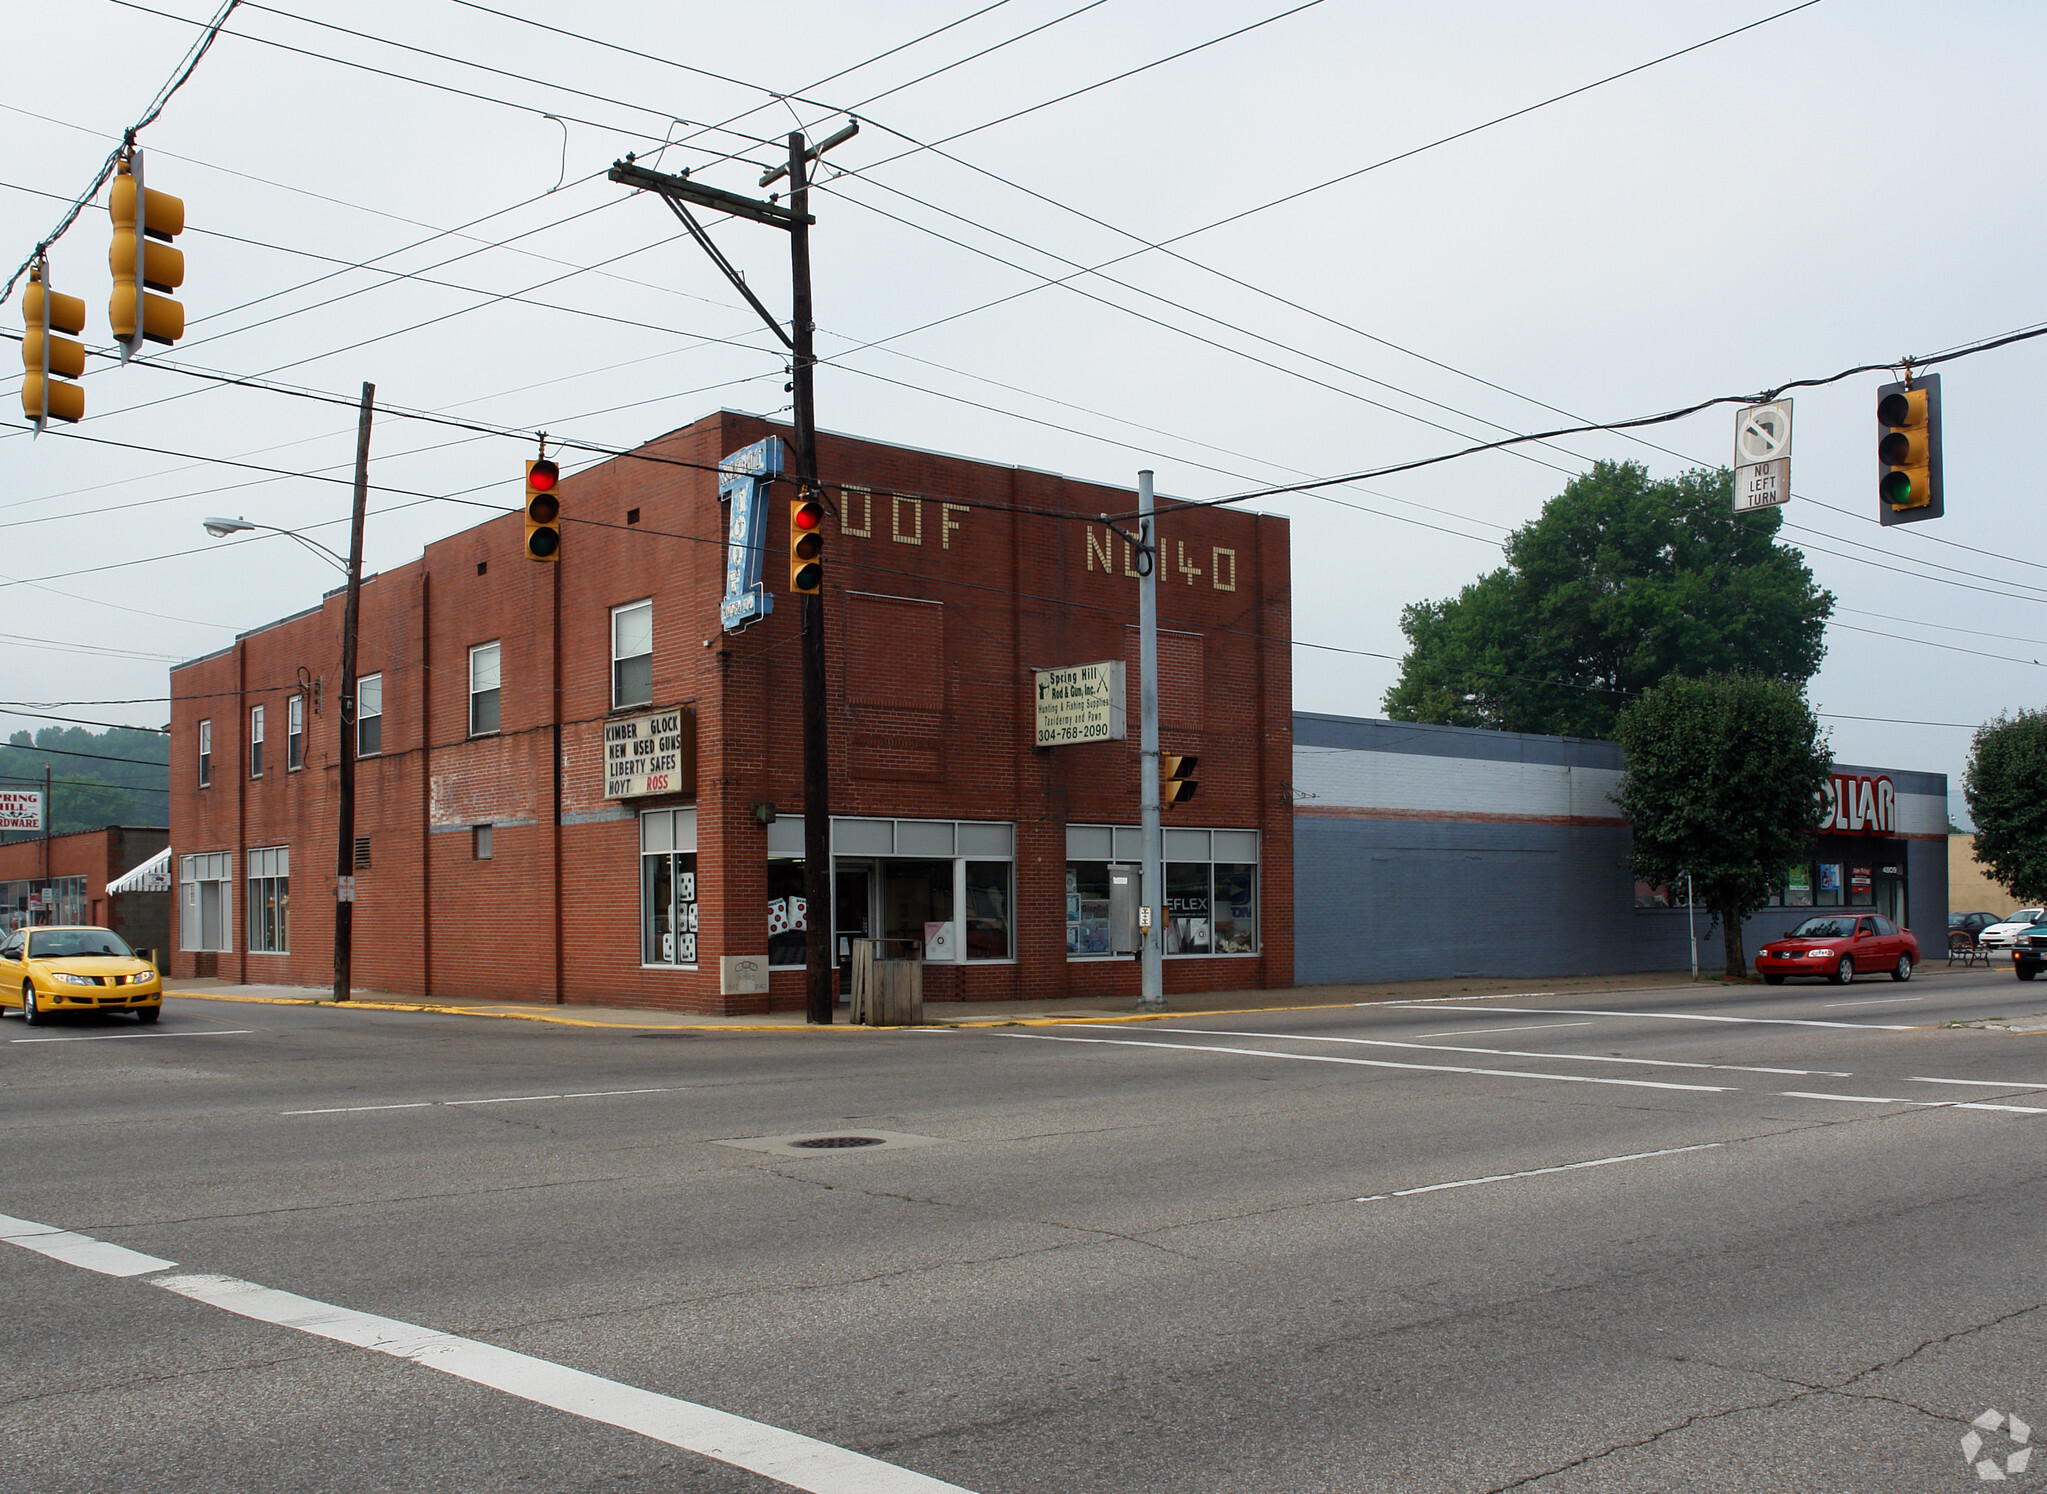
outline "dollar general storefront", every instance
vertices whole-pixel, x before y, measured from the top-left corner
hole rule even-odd
[[[810,918],[829,917],[842,962],[853,936],[886,936],[922,952],[927,998],[998,999],[1137,994],[1137,972],[1110,932],[1111,868],[1137,861],[1137,577],[1129,547],[1097,518],[1134,508],[1132,493],[1040,473],[824,434],[818,449],[830,500],[825,597],[834,893],[829,911],[804,904],[797,610],[783,592],[790,487],[757,469],[773,425],[726,411],[563,479],[560,562],[527,561],[516,511],[443,540],[361,588],[354,968],[360,986],[424,996],[519,997],[732,1012],[801,1007],[803,939]],[[1282,518],[1205,509],[1163,518],[1159,602],[1163,748],[1200,757],[1198,796],[1167,816],[1168,991],[1283,986],[1293,983],[1288,532]],[[172,839],[178,853],[176,974],[314,987],[331,979],[341,594],[172,671]],[[1126,664],[1129,738],[1047,749],[1036,747],[1034,670],[1117,660]],[[767,991],[750,990],[726,957],[768,967]]]

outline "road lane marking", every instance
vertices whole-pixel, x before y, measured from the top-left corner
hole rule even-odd
[[[1429,1033],[1413,1035],[1418,1038],[1456,1036],[1485,1035],[1504,1032],[1547,1030],[1554,1028],[1575,1027],[1593,1025],[1590,1021],[1525,1025]]]
[[[2019,1081],[1986,1081],[1918,1076],[1911,1076],[1907,1082],[1918,1082],[2009,1089],[2047,1089],[2047,1083]]]
[[[1492,1010],[1515,1014],[1583,1016],[1632,1019],[1672,1020],[1762,1025],[1790,1025],[1870,1031],[1917,1031],[1912,1025],[1863,1024],[1819,1019],[1756,1018],[1701,1014],[1577,1009],[1514,1009],[1496,1008]],[[1417,1005],[1413,1009],[1459,1012],[1466,1009],[1452,1006],[1425,1007]]]
[[[138,1032],[65,1037],[38,1037],[9,1039],[11,1043],[37,1043],[124,1040],[156,1038],[190,1038],[232,1035],[250,1035],[251,1029],[196,1032]]]
[[[1353,1199],[1357,1203],[1372,1202],[1597,1167],[1638,1160],[1694,1152],[1722,1147],[1725,1143],[1708,1143],[1620,1155],[1510,1173],[1471,1178],[1421,1186]]]
[[[396,1357],[577,1417],[629,1431],[749,1471],[809,1494],[972,1494],[965,1488],[764,1422],[650,1391],[482,1342],[215,1274],[155,1275],[151,1285],[243,1317]],[[50,1226],[0,1215],[0,1239],[103,1275],[139,1276],[175,1270],[175,1263]]]
[[[457,1107],[585,1098],[614,1097],[648,1094],[684,1092],[688,1087],[659,1087],[596,1092],[580,1092],[417,1102],[321,1108],[280,1112],[280,1116],[305,1116],[438,1107]]]
[[[1851,1072],[1715,1064],[1697,1061],[1664,1060],[1606,1055],[1508,1050],[1420,1042],[1321,1035],[1285,1034],[1157,1027],[1149,1030],[1194,1035],[1240,1037],[1309,1042],[1340,1043],[1433,1052],[1460,1053],[1569,1061],[1771,1074],[1801,1077],[1854,1077]]]
[[[1925,999],[1919,997],[1884,998],[1828,1003],[1823,1003],[1824,1008],[1833,1008],[1880,1004],[1916,1003]]]
[[[1134,1039],[1084,1038],[1037,1033],[995,1032],[1000,1037],[1059,1042],[1143,1047],[1284,1060],[1330,1063],[1408,1071],[1644,1088],[1674,1091],[1725,1093],[1732,1087],[1584,1076],[1461,1066],[1419,1064],[1321,1054],[1301,1054],[1200,1044],[1165,1043]]]
[[[0,1239],[65,1263],[103,1274],[121,1277],[137,1276],[173,1268],[176,1263],[54,1227],[0,1215]]]
[[[1924,1108],[1939,1108],[1994,1111],[2005,1113],[2038,1115],[2047,1114],[2047,1108],[1978,1102],[1917,1100],[1904,1098],[1866,1096],[1819,1092],[1788,1092],[1777,1092],[1783,1097],[1838,1101],[1871,1104],[1890,1104]]]

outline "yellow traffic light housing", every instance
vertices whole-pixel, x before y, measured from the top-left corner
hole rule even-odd
[[[184,335],[184,307],[169,296],[183,284],[185,272],[184,254],[168,242],[185,229],[185,206],[180,198],[144,187],[142,151],[130,149],[120,162],[110,187],[110,214],[114,230],[108,256],[114,283],[108,309],[111,328],[125,359],[140,351],[145,341],[169,346]]]
[[[86,309],[81,298],[55,293],[49,289],[47,260],[39,260],[31,268],[23,299],[25,321],[22,348],[24,375],[21,393],[24,414],[41,432],[51,418],[76,423],[84,415],[85,401],[83,388],[66,381],[81,377],[84,370],[84,348],[70,336],[57,335],[83,333]]]
[[[790,500],[790,590],[795,593],[822,594],[825,510],[822,503],[814,497]]]
[[[545,457],[526,462],[524,553],[528,559],[539,562],[558,563],[560,556],[560,510],[558,494],[559,470],[556,462]]]
[[[1936,373],[1882,386],[1878,392],[1879,519],[1885,525],[1920,521],[1944,516],[1939,377]]]
[[[1189,801],[1198,789],[1198,781],[1192,777],[1198,767],[1199,758],[1195,755],[1160,754],[1160,804],[1167,808]]]

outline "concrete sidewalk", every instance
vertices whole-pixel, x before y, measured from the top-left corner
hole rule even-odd
[[[1340,985],[1168,995],[1163,1013],[1138,1013],[1133,1002],[1087,998],[988,1002],[926,1001],[924,1027],[959,1027],[1148,1021],[1239,1012],[1346,1007],[1362,1003],[1668,988],[1690,984],[1687,971],[1671,971],[1609,976],[1494,980],[1468,977],[1362,985]],[[166,993],[174,999],[321,1006],[337,1010],[425,1013],[528,1021],[567,1026],[647,1030],[677,1029],[737,1032],[868,1032],[881,1030],[849,1024],[845,1005],[837,1007],[832,1028],[810,1026],[801,1010],[731,1016],[586,1003],[563,1004],[520,999],[430,1001],[359,989],[345,1005],[334,1002],[324,988],[244,985],[218,980],[165,980]],[[1716,991],[1730,986],[1722,978],[1701,976],[1700,991]]]

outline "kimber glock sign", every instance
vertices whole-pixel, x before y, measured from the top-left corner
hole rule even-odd
[[[695,792],[695,722],[693,709],[680,708],[608,721],[605,725],[605,799],[616,799]]]
[[[1034,671],[1036,746],[1047,747],[1123,739],[1127,737],[1125,667],[1121,661],[1108,661]]]

